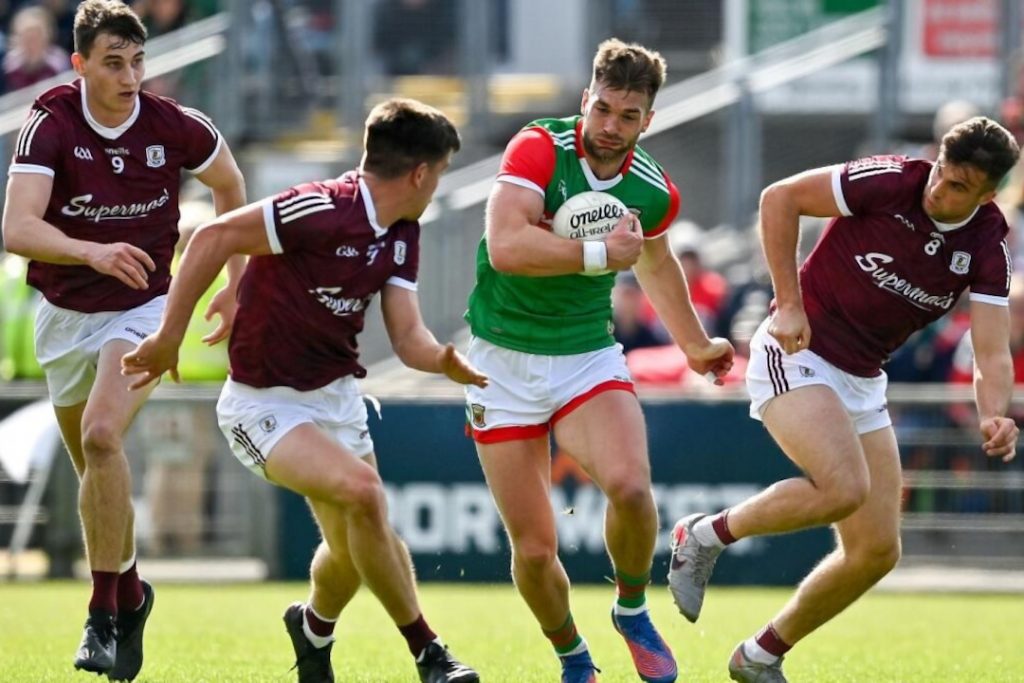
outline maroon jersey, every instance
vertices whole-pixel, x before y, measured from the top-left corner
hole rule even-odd
[[[42,173],[54,178],[51,196],[43,218],[72,238],[99,243],[127,242],[145,250],[157,265],[146,290],[134,290],[111,276],[104,275],[85,265],[70,266],[31,261],[27,278],[53,305],[86,313],[131,309],[167,292],[170,280],[170,265],[178,235],[180,173],[183,168],[198,174],[213,162],[223,140],[211,121],[196,110],[181,107],[172,100],[141,91],[130,119],[116,129],[103,126],[92,117],[85,105],[85,84],[80,80],[54,88],[38,97],[18,137],[10,173]]]
[[[419,223],[402,220],[385,229],[378,225],[369,190],[356,172],[350,172],[337,179],[299,185],[264,203],[264,222],[273,255],[251,257],[239,286],[239,307],[230,340],[229,353],[232,380],[256,387],[286,386],[301,391],[317,389],[344,375],[365,376],[366,371],[358,362],[357,334],[363,329],[366,308],[387,283],[415,291],[419,256]]]
[[[971,217],[957,225],[939,224],[926,215],[921,201],[933,164],[926,161],[886,156],[862,159],[834,168],[832,185],[835,199],[843,215],[832,220],[800,271],[804,302],[812,331],[810,349],[846,372],[865,377],[877,376],[890,355],[913,333],[950,311],[963,291],[969,288],[971,300],[1006,306],[1011,266],[1005,239],[1009,229],[1001,212],[991,203],[979,207]]]

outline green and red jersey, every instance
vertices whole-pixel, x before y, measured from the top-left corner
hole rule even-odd
[[[613,345],[611,293],[615,277],[614,273],[597,276],[575,274],[547,277],[520,276],[497,272],[490,264],[485,236],[481,240],[477,255],[477,280],[465,315],[473,334],[496,345],[522,352],[546,355],[567,355],[593,351]],[[678,190],[658,163],[639,146],[628,154],[618,174],[608,180],[597,179],[587,162],[582,145],[582,118],[577,116],[560,119],[542,119],[530,123],[511,140],[504,153],[497,181],[515,184],[538,192],[545,200],[541,227],[549,227],[552,217],[568,197],[587,191],[602,191],[617,197],[639,218],[646,239],[663,236],[679,211]]]

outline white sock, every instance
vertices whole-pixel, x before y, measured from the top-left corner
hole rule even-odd
[[[620,616],[635,616],[648,611],[648,607],[646,603],[646,595],[644,598],[644,603],[637,607],[626,607],[619,604],[617,599],[613,605],[613,613]]]
[[[328,619],[323,617],[313,609],[311,605],[307,605],[303,612],[303,631],[306,637],[315,648],[320,649],[335,641],[335,636],[332,634],[328,636],[319,636],[312,631],[309,625],[307,617],[307,609],[312,612],[319,619],[325,622],[333,623],[337,621],[336,619]]]
[[[565,657],[577,655],[582,653],[588,651],[588,645],[586,640],[581,637],[580,643],[572,650],[566,653],[561,653],[557,655],[560,657]]]
[[[692,533],[701,545],[723,548],[726,546],[718,536],[713,527],[712,522],[718,515],[707,516],[699,520],[692,528]]]
[[[770,665],[777,661],[779,657],[767,651],[757,643],[755,635],[746,640],[742,645],[744,653],[748,659],[761,664]]]

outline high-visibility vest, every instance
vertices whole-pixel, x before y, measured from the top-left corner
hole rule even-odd
[[[0,380],[27,379],[41,379],[44,375],[37,361],[34,346],[34,326],[36,310],[42,294],[26,283],[27,259],[11,254],[7,254],[0,258],[0,354]]]
[[[204,314],[213,296],[225,286],[228,280],[226,270],[222,269],[218,276],[196,304],[179,352],[178,372],[183,381],[218,381],[226,378],[228,366],[227,339],[212,347],[202,342],[202,338],[214,330],[221,320],[218,315],[209,321],[204,320]],[[176,270],[177,258],[171,269]]]

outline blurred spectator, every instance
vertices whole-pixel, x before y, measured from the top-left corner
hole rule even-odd
[[[54,44],[69,54],[74,50],[74,37],[73,32],[75,11],[81,0],[33,0],[31,4],[39,5],[49,11],[55,25]],[[30,3],[21,3],[25,6]]]
[[[969,301],[967,296],[962,296],[955,305],[952,312],[913,334],[892,356],[884,368],[891,382],[947,382],[949,377],[957,349],[970,327]]]
[[[692,243],[682,245],[676,252],[685,275],[694,307],[705,329],[712,330],[716,328],[716,324],[723,307],[728,290],[728,284],[723,276],[705,267],[698,246]]]
[[[659,335],[644,314],[645,309],[651,307],[646,296],[632,272],[624,271],[619,275],[612,291],[614,334],[615,340],[622,345],[624,354],[634,349],[662,345],[671,341],[663,335]]]
[[[186,24],[188,17],[188,7],[185,0],[137,0],[131,3],[133,9],[143,21],[151,38],[171,32],[181,28]]]
[[[934,115],[932,129],[932,140],[920,148],[913,156],[936,161],[942,136],[954,126],[982,113],[976,105],[966,100],[955,99],[946,102],[939,107]]]
[[[457,32],[455,6],[452,0],[379,0],[374,15],[374,49],[381,60],[384,72],[389,75],[448,74],[454,73],[457,41],[453,38]]]
[[[132,5],[133,10],[139,15],[147,29],[150,39],[182,28],[188,21],[188,7],[185,0],[136,0]],[[178,98],[180,94],[182,83],[189,71],[188,69],[180,69],[146,81],[146,90],[162,96]]]
[[[3,66],[7,88],[12,91],[20,89],[55,76],[71,68],[69,56],[63,49],[54,44],[54,25],[52,15],[43,7],[29,6],[17,12],[12,21],[10,41],[10,49],[4,57]]]
[[[1019,384],[1024,382],[1024,274],[1016,273],[1012,275],[1009,294],[1010,334],[1009,340],[1014,369],[1014,381]],[[974,374],[974,356],[970,333],[964,334],[956,350],[948,380],[957,383],[972,383]]]

